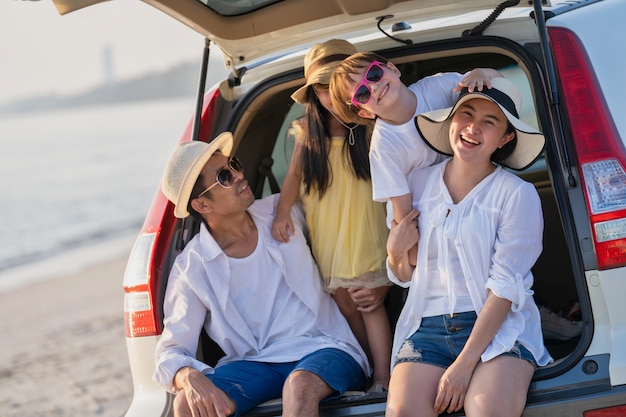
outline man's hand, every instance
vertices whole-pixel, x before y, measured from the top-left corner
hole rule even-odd
[[[184,367],[177,372],[174,378],[175,387],[184,392],[187,404],[193,417],[225,417],[233,414],[235,410],[235,406],[233,402],[223,391],[219,389],[204,375],[200,372],[190,367]]]

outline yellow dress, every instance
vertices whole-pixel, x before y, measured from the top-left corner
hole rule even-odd
[[[332,137],[331,148],[328,155],[331,169],[331,182],[321,200],[316,189],[307,195],[301,191],[301,196],[310,233],[312,251],[321,272],[327,291],[333,293],[337,288],[358,287],[374,288],[391,284],[387,277],[385,262],[386,256],[386,243],[388,232],[385,222],[385,209],[384,204],[372,201],[372,181],[358,179],[351,170],[349,156],[342,151],[345,137]]]

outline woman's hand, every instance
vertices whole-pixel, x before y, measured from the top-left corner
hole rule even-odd
[[[387,242],[387,251],[390,257],[399,257],[403,254],[406,254],[410,248],[417,244],[419,239],[418,224],[418,220],[419,212],[413,208],[398,224],[394,219],[391,223],[391,227]]]
[[[387,242],[387,249],[389,265],[392,271],[397,278],[405,282],[410,280],[415,267],[409,263],[409,250],[416,245],[419,239],[418,222],[419,211],[413,209],[398,223],[391,221],[391,228]]]
[[[437,389],[437,395],[435,400],[434,409],[438,414],[446,412],[451,413],[458,411],[463,407],[467,390],[473,373],[474,367],[468,364],[464,364],[456,361],[446,369],[439,382]]]

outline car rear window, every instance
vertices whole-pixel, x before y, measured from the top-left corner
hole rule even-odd
[[[218,14],[225,16],[236,16],[245,14],[262,8],[272,4],[279,2],[283,0],[197,0],[201,3],[205,5]]]

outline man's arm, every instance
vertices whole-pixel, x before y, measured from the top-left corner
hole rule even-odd
[[[175,392],[174,377],[179,368],[192,367],[201,372],[209,372],[212,368],[196,358],[195,353],[198,349],[199,338],[207,313],[207,308],[190,287],[188,281],[183,274],[191,273],[197,275],[201,273],[198,266],[185,261],[188,257],[187,252],[183,252],[177,259],[170,273],[163,305],[164,317],[163,321],[164,327],[157,344],[155,353],[156,367],[153,380],[171,392]]]

